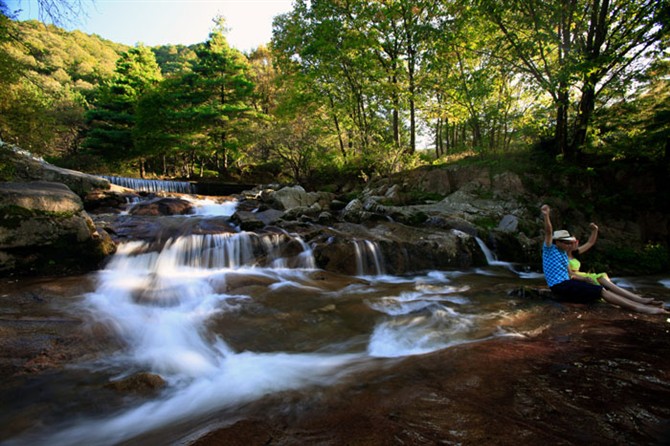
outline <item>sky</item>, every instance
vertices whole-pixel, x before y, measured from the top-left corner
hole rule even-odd
[[[80,17],[75,24],[64,26],[69,30],[78,29],[87,34],[97,34],[106,39],[131,46],[141,43],[147,46],[156,46],[166,44],[181,44],[188,45],[206,41],[214,25],[212,20],[218,15],[222,15],[226,20],[226,26],[229,30],[226,37],[230,46],[246,52],[270,42],[272,34],[272,20],[274,16],[291,10],[292,0],[93,0],[83,0],[86,4],[86,15]],[[38,0],[5,0],[11,9],[22,9],[19,20],[38,19]]]

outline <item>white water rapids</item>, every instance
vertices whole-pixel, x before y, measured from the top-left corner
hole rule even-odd
[[[317,269],[309,246],[292,234],[256,234],[241,232],[232,234],[188,235],[172,239],[158,250],[143,242],[123,243],[105,269],[97,273],[96,291],[87,294],[75,311],[86,313],[93,326],[103,326],[121,340],[123,347],[107,358],[71,366],[108,373],[113,381],[141,371],[159,375],[168,383],[159,396],[101,416],[75,417],[66,423],[35,428],[3,443],[7,445],[31,444],[58,445],[109,445],[128,442],[144,434],[202,418],[278,392],[329,386],[366,368],[379,366],[379,362],[428,352],[499,336],[524,336],[506,328],[506,322],[522,316],[526,309],[510,306],[504,298],[492,298],[487,285],[478,293],[469,277],[480,272],[429,272],[407,277],[384,276],[383,261],[371,241],[356,242],[356,260],[361,277],[316,281]],[[199,215],[228,216],[234,211],[234,204],[199,201]],[[282,250],[287,241],[299,245],[303,251],[286,256]],[[495,268],[486,271],[494,284],[499,274]],[[492,263],[510,272],[509,264]]]

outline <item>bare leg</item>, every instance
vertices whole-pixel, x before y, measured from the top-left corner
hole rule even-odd
[[[655,305],[661,304],[663,303],[652,298],[644,298],[636,294],[622,288],[618,286],[611,281],[608,276],[604,275],[606,276],[598,278],[598,282],[606,289],[614,293],[636,302],[644,304]]]
[[[619,306],[623,308],[641,313],[652,314],[670,314],[670,312],[663,308],[642,304],[628,299],[612,292],[604,288],[601,295],[603,299],[612,304]]]

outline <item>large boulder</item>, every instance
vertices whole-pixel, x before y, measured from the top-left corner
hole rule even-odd
[[[84,210],[82,200],[64,184],[48,182],[29,182],[27,183],[0,183],[0,275],[16,274],[21,275],[71,273],[91,270],[97,267],[104,258],[115,250],[115,246],[106,232],[97,230],[93,222]]]
[[[338,223],[328,228],[321,228],[317,236],[309,241],[312,246],[317,265],[326,270],[350,275],[387,273],[392,274],[401,274],[436,269],[480,266],[486,263],[485,256],[472,236],[462,231],[415,227],[388,221],[379,223],[371,227],[353,223]]]
[[[113,213],[117,214],[126,210],[133,203],[139,202],[140,196],[132,190],[124,190],[119,186],[112,185],[110,190],[97,189],[90,192],[83,198],[84,206],[86,211],[91,214]]]
[[[230,219],[239,226],[241,230],[250,231],[264,228],[264,227],[275,223],[284,216],[284,212],[276,209],[266,209],[266,210],[255,212],[238,210]]]
[[[260,195],[264,202],[268,203],[273,208],[281,210],[290,210],[297,207],[305,208],[309,208],[318,203],[321,208],[327,208],[329,204],[334,198],[333,194],[325,192],[306,192],[302,186],[293,186],[289,187],[284,187],[278,190],[265,190]]]
[[[29,153],[9,144],[0,141],[0,180],[10,182],[21,182],[44,181],[60,183],[64,184],[81,197],[95,189],[110,189],[109,181],[97,176],[55,166],[33,156]]]
[[[170,197],[159,197],[155,199],[139,202],[131,207],[128,212],[132,215],[151,216],[189,215],[193,213],[194,209],[193,205],[190,201],[178,198]]]

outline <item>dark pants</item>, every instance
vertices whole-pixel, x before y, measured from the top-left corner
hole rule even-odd
[[[583,281],[571,279],[552,286],[551,289],[552,293],[561,301],[586,303],[589,302],[595,302],[602,297],[602,286],[597,285]]]

